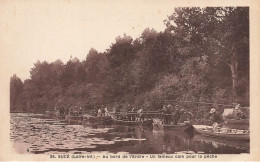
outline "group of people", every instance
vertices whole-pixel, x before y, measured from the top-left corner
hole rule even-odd
[[[97,117],[105,117],[110,116],[110,115],[108,111],[106,106],[102,105],[101,108],[98,109],[97,113]]]
[[[81,107],[68,108],[70,107],[66,106],[63,106],[63,105],[59,107],[55,107],[55,111],[56,115],[71,115],[78,116],[83,115],[83,111]]]
[[[123,108],[127,111],[121,112],[123,107],[122,105],[118,105],[115,109],[114,107],[114,115],[116,119],[121,119],[131,121],[143,121],[145,120],[145,116],[144,109],[148,109],[148,105],[145,106],[145,107],[138,109],[134,106],[128,105]],[[183,109],[179,108],[179,107],[177,104],[174,109],[173,107],[170,103],[168,106],[164,105],[162,110],[163,111],[158,114],[163,114],[163,123],[168,124],[177,124],[179,121],[181,117],[186,111]],[[99,117],[104,116],[110,116],[110,114],[107,108],[107,107],[102,105],[97,111],[97,116]]]
[[[209,115],[212,121],[213,121],[213,126],[212,124],[213,130],[215,130],[220,127],[223,127],[226,123],[226,122],[223,117],[222,113],[218,112],[217,112],[215,108],[212,108],[209,113]],[[246,118],[244,113],[243,113],[241,109],[241,105],[240,104],[236,104],[235,108],[233,110],[231,115],[234,117],[232,118],[237,120],[241,119],[245,119]]]
[[[114,110],[116,119],[124,119],[130,121],[144,121],[144,116],[143,112],[144,110],[143,108],[139,109],[139,110],[135,108],[135,107],[128,104],[126,110],[127,108],[127,115],[125,116],[120,113],[121,110],[119,109],[123,106],[119,106]]]
[[[129,121],[144,121],[144,115],[143,113],[144,109],[142,108],[138,110],[139,109],[137,109],[133,106],[128,105],[127,115],[128,113],[127,117]]]
[[[180,108],[177,104],[173,109],[173,107],[170,103],[169,105],[165,106],[167,105],[164,105],[162,110],[163,118],[163,123],[166,124],[172,124],[177,125],[181,117],[181,114],[182,116],[185,112],[185,110]]]

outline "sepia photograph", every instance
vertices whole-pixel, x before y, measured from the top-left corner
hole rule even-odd
[[[140,7],[137,3],[114,1],[83,1],[79,0],[53,1],[14,1],[2,1],[4,7],[0,7],[0,14],[10,17],[0,16],[0,28],[5,34],[0,36],[2,47],[9,46],[8,50],[3,51],[7,57],[10,53],[9,92],[9,106],[5,108],[9,113],[9,141],[14,154],[29,156],[46,156],[48,160],[59,159],[107,159],[126,158],[130,159],[157,158],[168,159],[200,157],[217,158],[217,155],[250,155],[252,149],[250,146],[252,125],[251,114],[252,106],[250,102],[252,87],[250,69],[251,60],[250,7],[238,5],[230,6],[182,6],[155,1],[142,1]]]

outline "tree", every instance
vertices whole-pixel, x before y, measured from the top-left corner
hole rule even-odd
[[[12,110],[16,109],[17,103],[17,99],[22,92],[23,90],[23,83],[19,77],[18,77],[14,74],[10,79],[10,106],[11,110]]]
[[[231,73],[233,92],[233,96],[236,97],[237,95],[237,91],[239,78],[239,74],[238,70],[241,69],[244,73],[248,73],[249,67],[248,68],[249,43],[249,9],[245,7],[229,8],[209,8],[177,8],[174,14],[169,17],[168,21],[165,21],[168,30],[174,33],[179,39],[180,44],[179,49],[181,49],[184,54],[189,54],[189,56],[201,56],[206,55],[210,56],[210,59],[215,61],[220,60],[227,64]],[[239,68],[240,65],[244,68]],[[219,64],[216,61],[215,64]]]
[[[100,83],[100,82],[105,80],[106,74],[106,70],[108,65],[108,61],[105,55],[101,53],[99,53],[93,48],[91,48],[87,56],[86,61],[83,62],[83,64],[86,74],[87,78],[85,79],[90,83]]]

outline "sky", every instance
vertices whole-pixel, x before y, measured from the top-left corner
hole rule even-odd
[[[101,52],[109,48],[111,44],[115,42],[116,37],[125,33],[135,39],[140,36],[143,30],[148,27],[162,32],[165,28],[163,20],[167,19],[167,15],[173,14],[174,9],[174,5],[169,7],[169,3],[161,3],[158,1],[138,1],[141,3],[136,3],[136,1],[125,1],[77,0],[55,0],[51,1],[45,0],[22,0],[18,1],[14,0],[8,1],[1,1],[0,10],[0,43],[1,57],[6,59],[0,59],[4,64],[8,60],[8,67],[0,70],[9,72],[10,78],[14,73],[23,80],[30,78],[30,70],[38,60],[52,62],[59,59],[65,63],[72,57],[76,57],[80,60],[84,60],[92,47]]]

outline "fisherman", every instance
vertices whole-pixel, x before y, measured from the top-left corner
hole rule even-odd
[[[162,114],[163,123],[167,122],[166,121],[166,118],[165,113],[166,115],[167,106],[165,105],[163,105]]]
[[[136,110],[134,106],[131,111],[133,113],[132,116],[132,121],[136,121]]]
[[[242,112],[240,104],[237,104],[234,109],[233,112],[234,119],[240,120],[238,119],[244,118],[243,112]]]
[[[80,106],[79,110],[78,115],[81,115],[79,116],[83,115],[82,108]]]
[[[101,108],[102,114],[102,116],[105,116],[106,110],[105,112],[105,107],[106,106],[102,105],[102,110]]]
[[[132,119],[132,113],[131,115],[132,111],[131,113],[131,107],[129,103],[127,106],[127,117],[130,122]]]
[[[98,109],[97,117],[98,115],[98,117],[102,116],[102,112],[101,109]]]
[[[143,109],[141,107],[141,109],[137,111],[138,117],[139,115],[139,120],[142,121],[144,121]]]
[[[166,124],[171,124],[172,118],[172,114],[171,110],[172,106],[173,105],[169,104],[166,109],[165,116]]]
[[[219,127],[222,127],[224,123],[224,121],[221,114],[217,113],[216,110],[217,109],[212,108],[210,111],[211,118],[213,122],[214,122],[212,126],[214,131]]]
[[[179,120],[180,120],[180,117],[182,113],[184,110],[180,109],[178,105],[176,105],[175,108],[174,119],[174,123],[172,124],[177,125]]]
[[[120,113],[120,105],[119,105],[116,107],[115,114],[116,119],[119,119]]]
[[[108,116],[110,116],[108,111],[107,108],[107,107],[104,108],[106,118]]]

